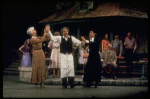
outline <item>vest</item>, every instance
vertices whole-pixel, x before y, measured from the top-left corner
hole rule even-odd
[[[64,54],[68,53],[72,53],[72,39],[70,35],[70,38],[68,38],[67,42],[64,37],[63,39],[63,36],[61,36],[61,40],[60,49],[60,53],[64,53]]]

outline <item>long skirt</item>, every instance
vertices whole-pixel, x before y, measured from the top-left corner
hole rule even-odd
[[[32,74],[31,79],[31,83],[35,83],[42,82],[45,80],[46,80],[46,66],[45,59],[45,55],[42,49],[40,50],[33,50],[33,59],[32,57],[33,61]]]
[[[92,54],[89,54],[88,60],[86,66],[85,65],[85,70],[83,80],[85,82],[90,83],[94,81],[99,82],[101,82],[101,62],[99,53],[95,54],[96,55]]]
[[[61,64],[60,69],[61,78],[70,77],[74,77],[75,76],[74,71],[74,65],[72,52],[71,54],[62,54],[61,52],[60,57]]]
[[[32,62],[30,53],[28,52],[23,52],[26,54],[23,54],[22,58],[21,67],[28,67],[32,66]]]

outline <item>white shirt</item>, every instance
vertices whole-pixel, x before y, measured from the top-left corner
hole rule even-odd
[[[54,41],[54,40],[58,42],[56,43],[61,43],[61,36],[53,36],[50,30],[49,33],[50,40]],[[81,41],[77,39],[73,36],[71,36],[73,44],[77,46],[80,46],[81,45]],[[69,36],[68,36],[68,38],[65,38],[66,41],[69,40],[67,39],[71,37]],[[64,36],[62,37],[64,38]]]
[[[64,37],[66,41],[69,40],[67,39],[71,37],[69,35],[68,38],[65,38],[63,35],[63,39]]]
[[[92,37],[91,39],[90,37],[90,42],[94,42],[94,37]],[[86,40],[86,43],[89,43],[89,40]]]
[[[33,37],[31,38],[39,38],[37,37],[31,36]]]

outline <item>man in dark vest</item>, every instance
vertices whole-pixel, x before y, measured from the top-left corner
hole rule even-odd
[[[72,36],[70,36],[68,35],[69,31],[69,28],[67,27],[63,27],[61,30],[61,34],[62,32],[63,36],[53,36],[50,30],[50,26],[47,28],[49,28],[49,32],[50,40],[54,40],[58,42],[59,44],[60,42],[60,65],[61,63],[60,67],[60,71],[62,82],[62,84],[63,88],[67,88],[67,77],[71,88],[75,87],[74,86],[74,79],[75,75],[74,70],[74,65],[72,51],[72,45],[74,44],[75,46],[79,46],[81,45],[81,41]]]

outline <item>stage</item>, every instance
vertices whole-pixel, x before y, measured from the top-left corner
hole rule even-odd
[[[100,80],[102,81],[97,84],[100,86],[148,86],[148,80],[140,80],[140,77],[120,77],[116,80],[113,80],[115,79],[108,77],[110,78],[102,79]],[[48,79],[44,81],[44,84],[47,85],[61,85],[61,78],[52,78],[52,75],[50,75],[46,78]],[[75,75],[75,84],[78,86],[82,86],[84,84],[83,80],[82,75]],[[93,83],[94,85],[94,82]]]

